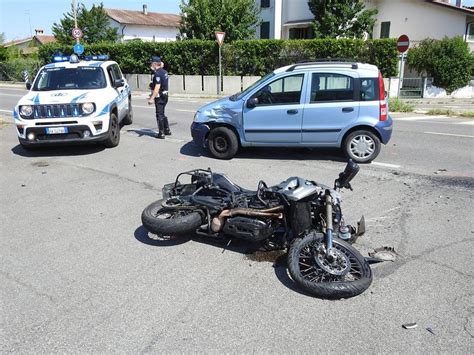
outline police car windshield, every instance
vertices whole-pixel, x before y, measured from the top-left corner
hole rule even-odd
[[[33,87],[33,91],[69,90],[94,89],[106,88],[106,79],[103,70],[98,67],[78,67],[74,68],[58,67],[53,68],[44,68],[39,74]]]
[[[236,101],[242,99],[246,94],[252,90],[261,83],[265,81],[269,78],[275,75],[273,72],[263,77],[251,85],[243,91],[239,93],[233,94],[235,95],[230,96],[230,98],[232,101]]]

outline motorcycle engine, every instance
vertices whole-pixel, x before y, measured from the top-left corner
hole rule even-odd
[[[253,218],[241,217],[236,217],[228,218],[225,223],[222,231],[226,234],[231,235],[237,238],[255,242],[263,241],[269,237],[274,233],[275,227],[270,219],[266,220],[257,219]]]

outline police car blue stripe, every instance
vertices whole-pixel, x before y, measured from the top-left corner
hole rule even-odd
[[[12,114],[15,119],[18,119],[18,117],[19,119],[18,114],[14,108]]]
[[[35,105],[38,105],[40,103],[39,94],[36,94],[36,95],[32,100]]]
[[[79,100],[85,97],[88,93],[83,93],[85,94],[82,94],[76,97],[71,100],[71,103],[75,103]]]

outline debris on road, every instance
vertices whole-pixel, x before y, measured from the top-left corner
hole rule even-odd
[[[435,333],[431,327],[427,327],[426,330],[431,333],[431,334],[436,335]]]
[[[405,329],[413,329],[418,327],[418,324],[416,323],[407,323],[405,324],[404,324],[401,326]]]
[[[398,254],[393,247],[384,246],[384,247],[377,248],[373,251],[368,253],[370,257],[382,261],[396,261],[397,257],[399,256]]]

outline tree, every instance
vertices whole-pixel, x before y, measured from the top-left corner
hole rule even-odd
[[[423,73],[429,76],[433,77],[433,84],[438,87],[445,89],[448,94],[469,84],[472,72],[474,69],[474,55],[470,53],[468,45],[460,36],[452,38],[445,38],[442,40],[426,39],[420,42],[418,46],[409,50],[407,58],[407,64],[415,69],[419,73]]]
[[[215,40],[215,31],[222,31],[226,32],[225,42],[230,42],[236,40],[244,40],[254,37],[256,26],[260,23],[259,16],[259,10],[254,0],[182,0],[180,7],[183,15],[180,26],[180,32],[183,37],[190,39],[198,39]]]
[[[378,13],[376,9],[367,10],[362,0],[309,0],[308,5],[315,18],[313,22],[313,34],[315,38],[334,38],[338,37],[353,38],[363,38],[366,33],[371,33],[375,22],[374,16]]]
[[[106,41],[106,42],[117,41],[119,36],[116,28],[111,27],[108,16],[103,8],[103,4],[97,5],[93,5],[91,9],[88,11],[84,4],[80,3],[77,10],[77,21],[78,27],[83,31],[83,37],[81,38],[81,42],[89,44]],[[64,18],[58,23],[53,23],[52,31],[57,41],[61,44],[74,44],[76,40],[72,37],[71,32],[74,27],[74,10],[71,6],[71,12],[64,14]]]

